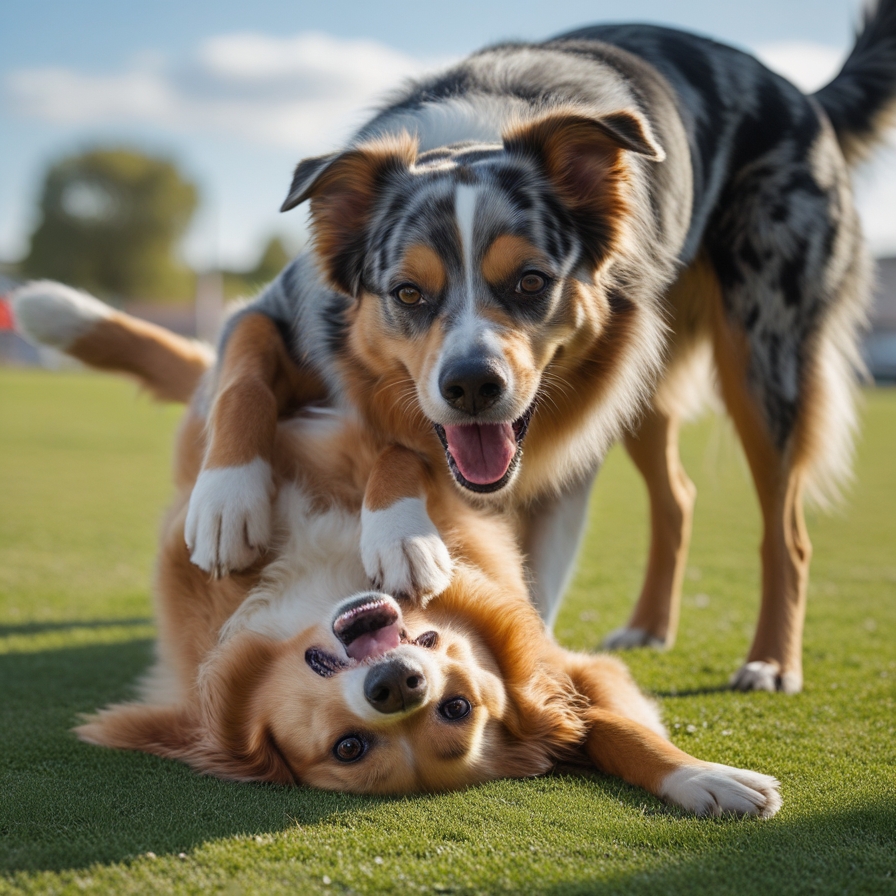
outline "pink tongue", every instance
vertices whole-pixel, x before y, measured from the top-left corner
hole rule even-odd
[[[505,475],[516,452],[516,445],[512,424],[480,424],[452,426],[444,427],[449,450],[461,474],[471,483],[479,485],[487,485],[498,481]]]
[[[400,644],[400,627],[397,622],[383,628],[364,634],[353,640],[346,650],[347,654],[353,659],[360,661],[378,657],[395,648]]]

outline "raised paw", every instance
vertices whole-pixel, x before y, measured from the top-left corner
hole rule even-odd
[[[643,629],[624,626],[615,630],[606,636],[602,644],[604,650],[623,650],[641,647],[648,647],[658,649],[662,649],[667,646],[666,642]]]
[[[776,814],[782,804],[778,781],[772,777],[754,772],[713,763],[683,766],[666,776],[660,787],[659,795],[668,803],[678,806],[699,816],[717,816],[725,814],[745,815],[768,818]]]
[[[247,568],[270,542],[273,486],[271,466],[258,458],[249,464],[206,470],[200,473],[191,495],[185,525],[185,538],[192,563],[220,578],[231,571]]]
[[[380,591],[398,597],[406,597],[422,605],[429,599],[445,590],[450,583],[453,571],[453,562],[445,545],[427,513],[424,502],[417,498],[404,498],[381,510],[373,511],[363,508],[362,515],[361,553],[364,567],[374,586]]]
[[[730,684],[733,689],[744,691],[759,691],[782,692],[788,694],[799,693],[802,689],[802,675],[798,672],[781,672],[779,664],[762,661],[753,661],[745,664],[731,677]]]

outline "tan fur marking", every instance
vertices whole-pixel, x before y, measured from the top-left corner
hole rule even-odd
[[[482,273],[487,282],[495,286],[502,285],[516,277],[528,266],[541,267],[545,266],[546,262],[541,252],[528,240],[517,235],[503,234],[495,239],[485,254],[481,264]],[[521,300],[525,300],[524,295]]]
[[[444,289],[447,281],[447,276],[444,263],[438,253],[429,246],[424,244],[414,244],[409,247],[404,257],[401,268],[403,275],[421,289],[425,296],[439,296]]]
[[[228,341],[219,368],[218,387],[211,415],[211,437],[204,468],[211,469],[248,464],[256,458],[271,459],[278,416],[288,408],[306,404],[325,395],[321,381],[306,369],[299,369],[289,356],[276,326],[266,315],[249,313],[239,321]]]
[[[377,460],[370,474],[364,497],[364,505],[367,510],[374,511],[384,510],[402,498],[414,498],[422,496],[427,475],[425,466],[419,455],[401,446],[394,445],[383,452]]]

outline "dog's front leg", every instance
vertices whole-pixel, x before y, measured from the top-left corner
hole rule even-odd
[[[592,707],[588,712],[588,732],[585,749],[597,768],[647,790],[664,801],[700,816],[730,814],[769,817],[775,814],[781,806],[778,782],[772,777],[751,771],[699,760],[680,750],[657,733],[636,722],[608,711]]]
[[[208,440],[203,465],[191,495],[184,533],[193,564],[217,576],[248,567],[268,545],[271,533],[271,501],[274,487],[271,462],[278,418],[284,410],[319,397],[321,387],[314,377],[304,375],[289,356],[275,322],[265,315],[252,312],[241,317],[232,330],[219,363],[216,387],[208,422]]]
[[[421,604],[445,590],[451,582],[453,563],[446,547],[427,511],[426,500],[427,473],[423,460],[415,453],[401,446],[391,446],[382,453],[375,464],[366,488],[362,513],[361,553],[365,570],[376,588],[397,597],[404,597]]]

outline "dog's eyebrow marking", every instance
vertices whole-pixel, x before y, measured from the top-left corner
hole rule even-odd
[[[441,258],[435,250],[424,244],[415,243],[409,247],[403,259],[402,268],[408,277],[422,288],[424,292],[432,296],[441,294],[447,280],[445,268]]]
[[[503,233],[494,240],[486,253],[481,265],[483,276],[491,284],[500,284],[518,272],[521,267],[527,264],[543,268],[548,266],[542,252],[526,238]]]

